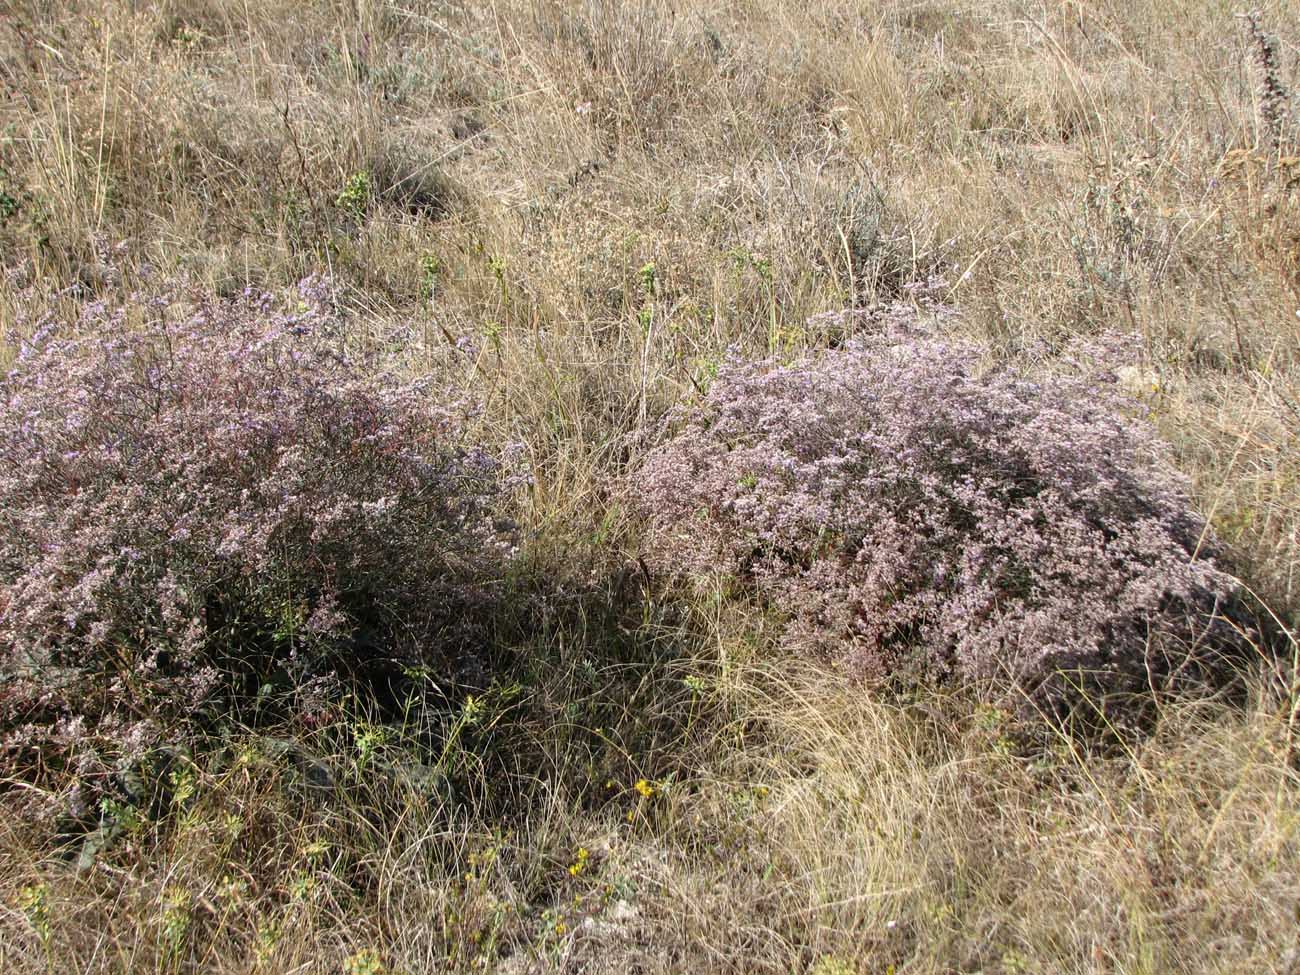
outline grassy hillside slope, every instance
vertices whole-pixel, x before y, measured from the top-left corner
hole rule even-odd
[[[411,376],[435,375],[483,402],[473,435],[527,459],[516,604],[500,614],[491,636],[509,667],[477,689],[449,691],[442,713],[379,714],[361,701],[319,724],[228,728],[220,747],[153,758],[138,797],[88,813],[102,825],[59,847],[77,792],[77,768],[21,768],[0,781],[0,966],[5,972],[381,972],[1110,973],[1300,971],[1300,778],[1295,657],[1251,680],[1246,700],[1167,701],[1150,734],[1099,749],[995,706],[978,688],[879,694],[827,663],[784,655],[770,613],[722,587],[674,588],[648,576],[621,486],[671,408],[696,401],[728,354],[791,360],[892,320],[919,321],[1046,382],[1065,359],[1117,332],[1137,338],[1117,377],[1149,410],[1245,585],[1294,634],[1300,591],[1300,6],[1267,1],[1255,12],[1218,0],[888,0],[626,0],[450,2],[319,0],[10,1],[0,5],[0,363],[49,316],[73,321],[87,304],[155,294],[170,280],[216,295],[287,294],[307,275],[325,276],[352,346]]]

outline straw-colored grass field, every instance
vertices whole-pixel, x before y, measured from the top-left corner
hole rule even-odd
[[[525,586],[554,586],[537,613],[499,628],[519,673],[447,715],[381,721],[361,705],[318,733],[248,727],[172,768],[165,809],[116,811],[113,841],[78,869],[57,855],[47,812],[67,800],[74,770],[5,778],[0,793],[0,969],[5,972],[528,973],[1300,973],[1300,735],[1294,639],[1238,700],[1166,700],[1150,733],[1106,750],[1035,728],[970,687],[886,695],[827,663],[782,652],[769,613],[722,588],[664,586],[644,573],[622,479],[667,410],[696,398],[727,354],[788,359],[838,343],[853,319],[829,313],[893,302],[1023,372],[1046,375],[1080,340],[1120,331],[1140,341],[1121,378],[1147,407],[1240,577],[1285,630],[1300,607],[1300,6],[1267,0],[1254,12],[1220,0],[677,0],[130,0],[6,0],[0,11],[0,358],[8,362],[37,321],[178,280],[215,294],[285,293],[307,274],[329,277],[356,345],[392,358],[408,374],[437,373],[483,401],[475,432],[490,447],[521,443],[533,476],[521,513]],[[433,736],[444,744],[424,765],[412,758]]]

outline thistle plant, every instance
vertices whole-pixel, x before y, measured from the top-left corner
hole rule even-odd
[[[1245,22],[1253,60],[1259,77],[1258,91],[1260,120],[1265,143],[1271,148],[1281,149],[1285,140],[1285,133],[1290,121],[1290,93],[1282,77],[1281,60],[1277,38],[1265,30],[1261,23],[1259,11],[1253,10],[1241,15]]]
[[[976,349],[915,334],[905,339],[873,338],[789,365],[730,363],[673,437],[651,455],[634,479],[632,494],[648,526],[647,559],[662,572],[728,576],[782,614],[787,645],[848,661],[860,675],[976,679],[1008,677],[1040,707],[1066,710],[1082,690],[1104,694],[1171,684],[1205,674],[1223,651],[1243,651],[1252,635],[1235,617],[1238,585],[1215,564],[1213,541],[1150,427],[1129,416],[1114,380],[1063,377],[1037,384],[1004,371],[981,373]]]

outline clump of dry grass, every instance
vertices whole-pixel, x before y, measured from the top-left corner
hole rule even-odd
[[[348,788],[324,805],[293,791],[298,760],[243,738],[226,765],[193,756],[194,799],[150,811],[86,873],[52,860],[52,833],[22,811],[35,793],[6,782],[0,840],[0,964],[13,971],[374,971],[487,970],[1028,971],[1285,970],[1295,956],[1294,676],[1259,682],[1252,706],[1169,704],[1152,738],[1130,752],[1098,757],[1059,747],[1022,755],[1012,720],[967,697],[885,703],[829,674],[772,661],[773,624],[701,593],[648,597],[621,501],[606,486],[650,445],[636,431],[707,388],[724,354],[796,356],[873,328],[872,314],[827,314],[899,299],[957,307],[942,328],[1044,377],[1078,337],[1121,328],[1142,339],[1125,379],[1147,402],[1241,575],[1287,627],[1297,614],[1300,175],[1294,156],[1296,7],[1270,1],[1244,26],[1215,2],[1029,5],[1018,0],[808,4],[460,2],[64,2],[17,0],[0,17],[0,343],[9,348],[50,309],[71,320],[85,303],[181,273],[220,294],[291,285],[308,272],[334,276],[355,342],[416,372],[438,371],[485,401],[481,440],[522,443],[535,473],[524,524],[549,596],[572,609],[561,627],[504,626],[531,700],[455,755],[474,800],[450,810],[433,789],[362,767],[358,727],[319,746]],[[382,747],[436,768],[454,720]],[[603,585],[630,596],[617,620],[556,592]],[[491,796],[522,795],[511,819]]]

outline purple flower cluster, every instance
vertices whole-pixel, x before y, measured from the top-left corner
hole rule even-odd
[[[75,325],[41,328],[0,383],[0,704],[12,731],[29,721],[77,715],[174,713],[231,688],[236,678],[255,687],[270,674],[312,675],[364,666],[368,657],[430,659],[452,645],[461,609],[477,596],[511,542],[496,515],[497,472],[490,456],[462,444],[470,406],[420,382],[405,381],[346,353],[325,294],[309,280],[294,311],[281,313],[267,296],[249,294],[232,301],[197,300],[187,314],[168,312],[176,297],[89,309]]]
[[[1241,650],[1250,635],[1226,618],[1239,586],[1208,557],[1205,524],[1190,509],[1187,493],[1148,425],[1125,414],[1118,389],[1103,379],[1060,377],[1038,384],[1003,371],[981,373],[976,349],[916,335],[873,338],[786,366],[736,363],[725,368],[703,402],[634,477],[633,496],[648,525],[648,556],[661,570],[726,574],[750,586],[785,617],[788,644],[848,659],[860,673],[1012,679],[1038,705],[1063,709],[1081,688],[1094,692],[1137,690],[1197,673],[1223,649]]]

